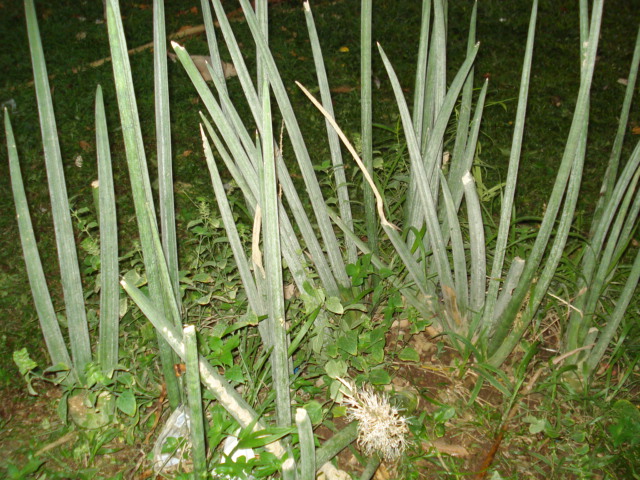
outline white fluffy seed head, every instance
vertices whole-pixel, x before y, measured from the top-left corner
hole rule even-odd
[[[358,421],[358,442],[365,454],[370,455],[375,452],[382,456],[386,461],[391,461],[400,457],[406,448],[407,442],[407,436],[409,432],[406,419],[398,413],[397,409],[391,405],[386,395],[376,393],[369,385],[360,390],[351,385],[347,385],[350,390],[350,394],[343,391],[344,396],[343,403],[347,408],[349,418]]]

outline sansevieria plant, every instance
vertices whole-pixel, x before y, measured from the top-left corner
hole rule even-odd
[[[293,409],[292,380],[304,374],[294,368],[296,356],[314,355],[329,380],[327,391],[332,399],[346,398],[354,419],[368,423],[369,411],[357,402],[365,397],[392,413],[389,424],[404,435],[407,426],[387,400],[367,388],[359,390],[342,377],[351,370],[373,379],[383,371],[384,349],[369,364],[347,363],[333,353],[338,347],[356,357],[366,336],[357,333],[368,312],[363,303],[371,284],[355,284],[350,276],[356,263],[366,257],[377,274],[401,293],[404,306],[433,323],[431,332],[443,336],[466,355],[493,368],[501,366],[531,328],[551,286],[568,241],[578,199],[587,144],[591,90],[604,0],[580,1],[580,86],[568,138],[545,212],[526,259],[512,256],[508,243],[515,234],[513,211],[524,134],[539,1],[532,2],[509,164],[495,238],[491,237],[471,170],[477,149],[488,84],[474,89],[474,62],[481,47],[476,38],[477,3],[473,6],[465,59],[452,77],[447,79],[447,1],[424,0],[412,100],[407,98],[382,44],[372,45],[373,1],[361,0],[361,149],[357,150],[335,120],[334,104],[310,2],[303,4],[317,79],[318,100],[309,93],[310,86],[285,82],[269,45],[268,0],[238,0],[256,47],[256,69],[249,67],[220,0],[201,1],[211,63],[208,68],[213,86],[206,82],[183,45],[170,44],[202,101],[201,126],[193,125],[193,135],[202,141],[202,150],[225,231],[247,298],[246,310],[256,320],[263,350],[268,356],[267,408],[244,396],[199,353],[193,327],[186,328],[180,295],[174,211],[164,10],[161,0],[154,0],[154,48],[157,150],[159,162],[159,198],[153,196],[120,11],[117,0],[107,0],[106,15],[119,114],[145,268],[143,281],[131,274],[119,283],[156,329],[161,360],[171,406],[198,403],[200,382],[241,426],[264,440],[262,446],[277,459],[282,478],[309,480],[346,445],[360,435],[361,445],[378,445],[362,437],[371,429],[354,421],[318,448],[306,409]],[[639,211],[640,145],[623,165],[620,154],[640,59],[640,34],[637,40],[619,126],[591,232],[581,257],[582,276],[560,355],[578,372],[578,381],[588,382],[610,345],[634,295],[640,273],[640,257],[632,242]],[[69,355],[47,291],[30,222],[8,113],[5,117],[13,189],[32,290],[53,364],[63,364],[67,382],[83,382],[85,368],[92,356],[47,75],[32,0],[25,2],[71,349]],[[407,192],[401,215],[391,216],[385,209],[385,195],[372,164],[372,118],[371,57],[379,54],[392,87],[408,152]],[[117,240],[109,153],[100,88],[95,105],[100,187],[102,295],[98,359],[107,372],[118,361]],[[304,134],[296,116],[296,108],[312,108],[325,118],[337,207],[330,208]],[[252,245],[243,245],[222,178],[227,172],[233,179],[253,220]],[[221,67],[218,32],[234,64],[244,99],[232,98]],[[194,408],[192,444],[199,474],[206,474],[201,410]],[[601,322],[612,278],[630,258],[634,258],[614,307]],[[296,287],[309,320],[289,318],[284,291],[285,277]],[[344,164],[353,161],[362,172],[362,185],[349,185]],[[192,372],[187,376],[187,396],[172,367],[183,359]],[[294,108],[288,90],[299,87],[309,98],[309,104]],[[354,200],[364,205],[364,228],[358,230]],[[456,135],[450,152],[445,151],[447,130],[453,122]],[[294,160],[302,182],[294,182],[290,173]],[[250,119],[240,116],[240,101],[247,103]],[[375,453],[365,471],[375,471],[379,458]],[[405,439],[399,436],[391,450],[400,451]],[[275,117],[282,119],[282,134],[272,125]],[[146,281],[148,294],[139,287]]]

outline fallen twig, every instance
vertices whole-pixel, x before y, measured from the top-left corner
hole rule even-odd
[[[43,447],[34,453],[36,457],[41,455],[59,446],[67,443],[74,440],[77,435],[78,431],[72,431],[67,433],[53,442]]]

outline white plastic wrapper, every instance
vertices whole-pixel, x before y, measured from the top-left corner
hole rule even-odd
[[[172,437],[184,441],[188,448],[190,448],[190,413],[188,407],[184,405],[180,405],[172,414],[167,421],[158,438],[153,448],[153,466],[156,473],[167,472],[176,467],[181,461],[181,457],[184,450],[179,448],[176,452],[162,453],[163,448],[168,438]]]

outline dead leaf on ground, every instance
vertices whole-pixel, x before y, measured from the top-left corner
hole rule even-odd
[[[469,451],[465,447],[461,445],[451,444],[446,443],[440,440],[435,440],[431,442],[423,444],[426,448],[430,447],[430,446],[434,448],[440,453],[446,454],[455,457],[459,457],[464,458],[470,456]]]
[[[391,476],[384,464],[381,464],[377,470],[376,471],[374,476],[374,480],[390,480]]]
[[[189,9],[182,10],[176,13],[178,14],[175,15],[180,16],[188,14],[193,14],[197,15],[198,14],[198,10],[197,6],[194,6]]]
[[[353,91],[357,88],[356,87],[347,85],[344,85],[336,87],[330,89],[332,93],[348,93]]]
[[[296,295],[296,285],[293,283],[288,283],[290,284],[285,284],[283,291],[285,300],[288,300],[292,298]]]
[[[190,55],[190,57],[205,81],[212,81],[212,78],[206,65],[211,63],[211,56],[197,55]],[[223,61],[222,64],[223,72],[225,79],[237,76],[237,71],[232,63],[228,63]],[[169,58],[175,63],[177,59],[177,55],[172,53],[168,53]]]
[[[348,480],[352,477],[342,470],[338,469],[334,466],[331,463],[327,462],[319,469],[317,478],[320,480]]]
[[[90,151],[92,149],[92,145],[88,142],[83,140],[81,140],[78,142],[81,149],[86,152]]]

